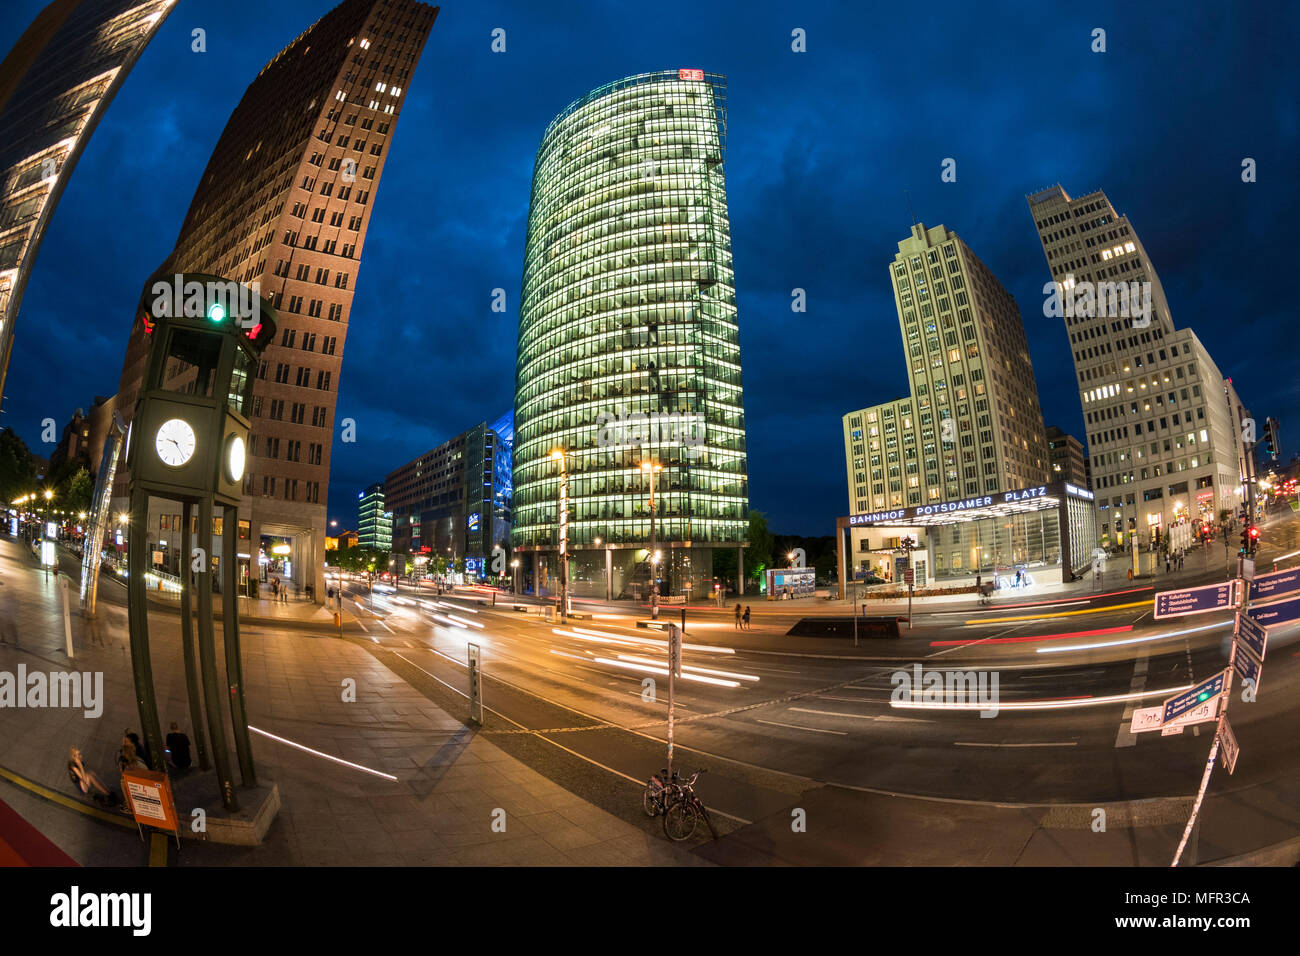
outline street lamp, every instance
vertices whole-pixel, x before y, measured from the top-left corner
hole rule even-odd
[[[559,535],[560,586],[560,610],[562,622],[567,623],[569,608],[567,554],[568,532],[568,492],[566,459],[564,449],[554,449],[549,456],[559,462],[560,475],[558,523]]]
[[[516,558],[511,561],[513,585],[513,593],[517,594],[519,593],[518,582],[518,574],[519,560]]]
[[[659,557],[657,545],[655,489],[655,474],[664,469],[661,464],[653,462],[644,462],[640,464],[641,470],[649,475],[649,505],[651,514],[650,527],[651,542],[649,555],[652,580],[651,603],[651,611],[652,619],[658,619],[658,611],[659,583],[657,569],[657,564]]]

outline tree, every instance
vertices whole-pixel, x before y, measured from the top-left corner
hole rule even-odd
[[[749,515],[749,547],[746,554],[746,569],[748,578],[761,579],[764,571],[772,565],[772,558],[775,541],[774,535],[770,532],[765,515],[759,511],[751,509]]]
[[[67,509],[74,513],[89,512],[92,504],[94,484],[89,473],[86,468],[80,466],[69,479],[59,495]]]
[[[38,475],[35,458],[21,438],[9,427],[0,432],[0,503],[7,504],[16,498],[35,490]]]

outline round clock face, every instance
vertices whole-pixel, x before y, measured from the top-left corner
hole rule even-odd
[[[227,442],[227,451],[226,460],[227,476],[231,482],[237,483],[242,479],[246,462],[246,449],[244,439],[237,435],[231,435]]]
[[[184,465],[193,456],[196,445],[196,438],[193,428],[184,420],[176,418],[164,422],[158,429],[155,444],[157,453],[162,461],[169,466],[176,467]]]

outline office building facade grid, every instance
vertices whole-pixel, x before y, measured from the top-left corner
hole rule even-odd
[[[248,516],[252,553],[266,540],[289,541],[296,585],[314,587],[323,568],[330,458],[343,349],[375,192],[391,149],[394,130],[438,8],[406,0],[346,0],[310,26],[265,66],[232,114],[202,176],[176,244],[158,273],[205,272],[256,285],[277,309],[278,335],[257,368],[241,516]],[[147,347],[137,322],[127,349],[118,406],[129,419],[137,398]],[[116,494],[125,495],[127,476],[120,469]]]
[[[724,169],[726,135],[725,78],[700,71],[682,70],[640,75],[609,84],[573,103],[549,125],[538,152],[533,179],[520,320],[515,409],[513,540],[516,549],[554,551],[558,545],[559,464],[551,452],[563,449],[569,480],[569,548],[605,546],[644,550],[650,539],[649,475],[639,467],[645,461],[663,466],[655,479],[657,540],[706,547],[743,544],[748,532],[747,462],[736,301]]]
[[[127,75],[174,5],[174,0],[153,0],[144,3],[119,0],[56,0],[41,11],[0,66],[0,405],[12,351],[15,322],[30,273],[49,222],[86,143]]]
[[[1075,199],[1058,185],[1027,197],[1069,338],[1086,429],[1092,487],[1096,495],[1098,530],[1105,544],[1123,544],[1130,530],[1154,542],[1175,521],[1218,523],[1219,513],[1240,503],[1242,444],[1226,383],[1213,359],[1192,330],[1175,328],[1164,291],[1143,244],[1126,216],[1120,215],[1100,189]]]

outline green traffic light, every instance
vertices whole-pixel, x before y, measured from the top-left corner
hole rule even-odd
[[[214,322],[220,322],[224,320],[226,316],[225,308],[219,303],[214,303],[209,307],[208,314],[209,319]]]

